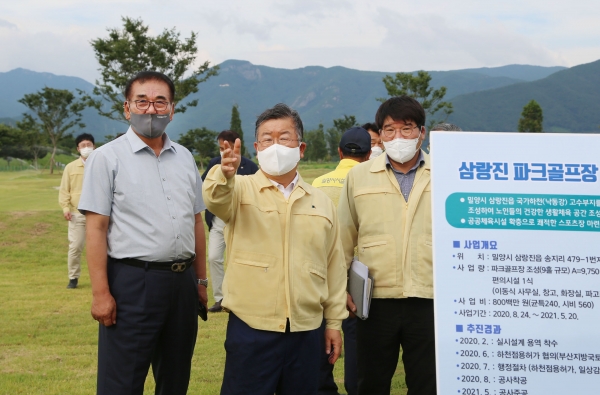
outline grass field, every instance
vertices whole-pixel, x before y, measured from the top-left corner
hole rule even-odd
[[[67,226],[57,202],[60,172],[50,176],[47,172],[23,171],[0,173],[0,394],[45,394],[95,394],[97,343],[98,324],[90,317],[91,290],[87,270],[84,263],[78,289],[66,290],[68,280],[66,263],[67,244]],[[208,322],[200,322],[191,378],[189,394],[218,394],[221,384],[225,355],[223,346],[227,317],[225,313],[210,314]],[[300,172],[307,182],[333,169],[335,164],[303,164]],[[392,394],[406,394],[402,368],[400,363],[393,382]],[[335,379],[343,394],[343,359],[336,362]],[[150,373],[146,382],[145,394],[153,394],[154,383]],[[214,303],[209,289],[209,306]]]

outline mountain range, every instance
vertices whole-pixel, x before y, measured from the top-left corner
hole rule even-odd
[[[229,60],[220,64],[219,75],[198,86],[200,91],[188,98],[200,100],[197,107],[190,107],[184,114],[178,114],[167,130],[173,139],[190,129],[203,126],[219,131],[229,127],[231,107],[238,104],[247,143],[253,141],[254,121],[263,110],[279,102],[285,102],[300,112],[306,130],[316,128],[320,122],[326,127],[331,126],[333,119],[354,114],[360,123],[372,121],[379,103],[376,99],[387,95],[381,78],[390,73],[354,70],[342,67],[328,68],[313,66],[290,70],[256,65],[240,60]],[[547,131],[595,132],[600,122],[599,100],[600,61],[570,68],[521,65],[448,71],[430,71],[432,87],[447,86],[446,98],[453,102],[455,110],[449,119],[466,130],[495,131],[515,131],[522,107],[531,99],[537,99],[544,111],[544,126]],[[12,123],[27,109],[17,101],[25,94],[35,92],[45,86],[90,92],[94,85],[80,78],[16,69],[0,74],[0,122]],[[127,125],[101,117],[92,108],[84,111],[85,130],[92,133],[100,141],[108,134],[123,132]]]

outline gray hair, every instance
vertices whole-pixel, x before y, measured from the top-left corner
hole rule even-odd
[[[261,114],[257,118],[255,125],[255,138],[258,139],[258,130],[261,124],[269,120],[277,119],[290,118],[294,123],[295,129],[299,140],[302,140],[303,136],[303,124],[297,111],[294,110],[285,104],[279,103],[272,108],[267,109]]]
[[[462,129],[456,125],[455,124],[445,123],[440,123],[436,125],[429,131],[462,131]]]

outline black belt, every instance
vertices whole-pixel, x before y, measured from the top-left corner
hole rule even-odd
[[[162,270],[166,270],[174,272],[183,272],[187,270],[192,265],[195,260],[195,255],[191,256],[193,257],[183,260],[178,260],[167,262],[154,262],[144,261],[132,258],[116,259],[109,256],[109,260],[116,263],[120,263],[136,267],[144,268],[145,270],[152,269]]]

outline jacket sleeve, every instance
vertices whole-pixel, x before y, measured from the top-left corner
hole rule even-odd
[[[205,180],[208,173],[215,165],[217,163],[217,159],[219,158],[212,158],[209,162],[206,169],[205,170],[201,177],[202,181],[204,181]]]
[[[331,202],[333,214],[333,228],[330,234],[330,245],[328,257],[327,282],[328,282],[328,298],[323,302],[324,316],[326,323],[326,329],[332,329],[341,330],[342,320],[348,317],[348,312],[346,308],[346,295],[347,277],[346,266],[344,262],[344,256],[339,236],[340,227],[333,203]]]
[[[237,200],[235,191],[237,175],[229,179],[224,176],[221,170],[221,166],[213,166],[213,168],[209,171],[203,184],[203,198],[207,209],[226,223],[230,220],[234,213],[233,207],[237,206]]]
[[[71,196],[70,193],[70,184],[69,167],[67,166],[63,172],[59,190],[58,202],[62,209],[64,214],[70,211]]]
[[[340,195],[340,199],[338,205],[338,214],[340,226],[340,238],[343,250],[346,268],[348,270],[353,259],[358,236],[359,224],[358,218],[355,207],[354,196],[354,173],[352,169],[348,174]]]

